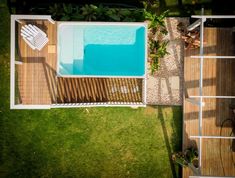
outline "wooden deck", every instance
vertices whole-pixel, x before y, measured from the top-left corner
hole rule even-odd
[[[46,20],[39,20],[35,21],[29,20],[18,26],[18,51],[19,59],[24,63],[21,65],[17,65],[19,94],[20,102],[23,104],[51,104],[55,99],[55,88],[53,93],[49,92],[54,90],[50,89],[55,86],[56,76],[56,71],[55,73],[56,65],[56,59],[57,57],[55,52],[49,52],[49,47],[56,45],[57,41],[56,24],[54,25]],[[48,44],[40,51],[36,50],[32,50],[24,41],[20,35],[21,26],[26,23],[30,23],[36,25],[46,32],[48,36],[49,40]]]
[[[199,59],[193,59],[189,57],[192,55],[199,55],[199,49],[194,50],[190,49],[185,51],[184,70],[185,89],[184,104],[184,116],[183,139],[183,150],[192,145],[198,145],[198,139],[193,140],[188,137],[191,135],[198,135],[198,117],[199,107],[190,103],[185,100],[188,96],[199,95]],[[231,151],[231,140],[209,139],[202,139],[202,175],[221,176],[235,176],[235,153]],[[203,95],[218,95],[235,96],[235,59],[204,59],[204,66],[203,70],[204,74],[203,85]],[[231,104],[234,104],[234,100],[230,99],[204,99],[205,105],[203,108],[203,128],[202,133],[203,135],[224,136],[230,136],[232,130],[229,121],[221,129],[221,125],[225,119],[233,117],[232,111],[230,108]],[[204,55],[219,56],[229,56],[234,55],[234,46],[233,41],[234,37],[231,29],[227,28],[205,28],[204,37],[205,37],[204,42]],[[183,177],[187,178],[193,173],[187,168],[183,168]]]
[[[142,79],[120,78],[58,78],[57,89],[57,103],[81,103],[102,102],[142,102]]]
[[[57,36],[57,30],[56,26],[45,20],[32,21],[24,22],[18,26],[18,32],[20,32],[21,26],[27,23],[35,24],[48,34],[49,42],[41,51],[32,50],[23,40],[18,33],[18,47],[19,59],[23,62],[22,65],[17,65],[17,74],[19,103],[24,104],[34,104],[41,105],[45,104],[66,103],[110,102],[142,102],[142,95],[143,79],[132,78],[62,78],[56,76],[57,56],[56,52]]]

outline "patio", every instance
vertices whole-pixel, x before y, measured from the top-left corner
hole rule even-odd
[[[141,104],[143,100],[143,88],[145,83],[143,78],[67,78],[58,76],[56,71],[57,69],[57,28],[56,21],[54,24],[47,20],[32,20],[21,20],[16,27],[17,31],[17,49],[18,58],[16,64],[16,103],[24,105],[52,105],[63,104],[84,103],[113,104]],[[25,43],[20,34],[20,28],[26,24],[32,24],[37,26],[47,34],[49,41],[47,45],[40,51],[33,50]]]
[[[19,33],[21,28],[27,22],[36,25],[46,32],[48,36],[49,40],[48,44],[40,51],[34,50],[28,46],[18,32],[18,47],[19,60],[23,64],[17,65],[17,69],[19,96],[19,102],[23,104],[50,104],[56,101],[55,95],[56,79],[56,59],[57,57],[56,50],[50,50],[55,46],[57,42],[56,30],[56,24],[53,24],[46,20],[30,20],[21,22],[18,26],[18,31]]]

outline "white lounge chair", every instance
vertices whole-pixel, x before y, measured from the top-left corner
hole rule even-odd
[[[34,50],[36,49],[40,51],[47,43],[50,40],[47,37],[46,33],[45,33],[40,29],[37,26],[29,24],[30,25],[26,25],[21,28],[21,35],[26,43]]]

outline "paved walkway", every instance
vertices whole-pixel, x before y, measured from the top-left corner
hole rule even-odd
[[[167,18],[166,23],[168,34],[165,38],[169,40],[167,50],[170,54],[161,59],[159,71],[156,72],[154,76],[152,76],[150,70],[148,70],[147,79],[147,104],[154,105],[182,105],[183,87],[183,71],[184,49],[184,44],[181,38],[181,34],[177,31],[177,26],[179,22],[188,23],[189,19],[187,18]]]

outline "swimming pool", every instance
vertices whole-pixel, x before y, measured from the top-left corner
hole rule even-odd
[[[140,77],[145,75],[146,58],[146,35],[147,31],[146,24],[142,23],[109,23],[75,22],[61,22],[58,26],[58,52],[57,56],[58,60],[58,74],[61,76],[74,77],[72,76],[107,77],[107,76],[114,77]]]

